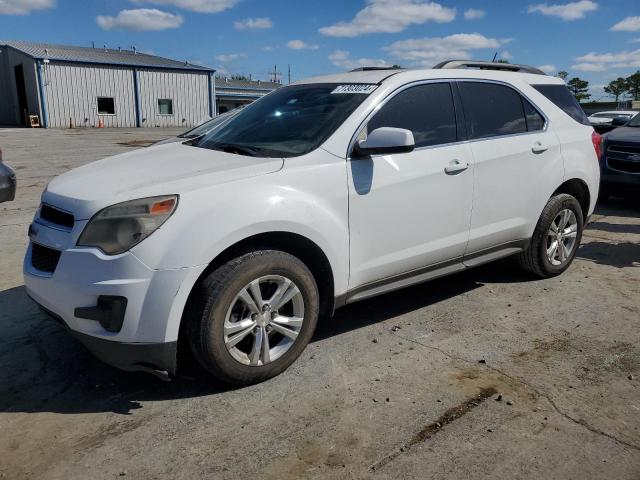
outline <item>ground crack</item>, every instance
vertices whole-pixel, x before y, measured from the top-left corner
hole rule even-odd
[[[589,424],[583,420],[575,418],[561,409],[551,397],[550,395],[542,391],[527,381],[509,374],[499,368],[484,364],[487,368],[515,382],[522,384],[526,386],[539,396],[545,399],[557,413],[566,419],[582,427],[595,434],[601,435],[614,441],[619,444],[635,450],[640,451],[640,446],[619,438],[614,435],[599,429]],[[422,343],[414,339],[395,334],[400,338],[407,341],[438,352],[447,357],[453,359],[476,366],[478,363],[468,359],[451,353],[438,347]]]
[[[482,388],[478,394],[451,408],[446,411],[434,422],[427,425],[413,436],[409,441],[397,450],[370,466],[370,470],[374,471],[382,467],[413,446],[423,442],[430,438],[445,426],[460,418],[497,393],[494,387]]]

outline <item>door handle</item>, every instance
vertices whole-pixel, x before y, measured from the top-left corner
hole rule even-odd
[[[446,174],[453,174],[461,172],[465,170],[469,167],[469,163],[465,162],[461,162],[460,160],[456,159],[452,161],[451,161],[449,165],[444,169]]]
[[[539,141],[536,141],[532,147],[532,152],[537,154],[538,153],[542,153],[548,150],[549,147],[543,144]]]

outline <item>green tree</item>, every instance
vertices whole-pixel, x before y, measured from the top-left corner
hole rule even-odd
[[[571,91],[578,101],[586,100],[591,96],[588,92],[589,82],[581,79],[576,76],[567,82],[567,85],[570,91]]]
[[[400,69],[404,68],[402,66],[398,64],[395,64],[391,66],[391,69]]]
[[[556,75],[556,77],[560,78],[565,81],[568,77],[568,72],[564,71],[559,71]]]
[[[627,85],[627,90],[631,93],[633,100],[640,100],[640,69],[626,79]]]
[[[620,77],[615,80],[611,81],[608,85],[603,88],[606,93],[614,96],[617,103],[620,96],[627,92],[629,90],[629,86],[627,80],[621,77]]]

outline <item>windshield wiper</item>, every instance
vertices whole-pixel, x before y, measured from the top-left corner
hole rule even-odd
[[[247,156],[256,157],[260,157],[264,156],[259,149],[254,148],[245,146],[226,143],[214,143],[209,145],[210,147],[229,153],[234,153]]]

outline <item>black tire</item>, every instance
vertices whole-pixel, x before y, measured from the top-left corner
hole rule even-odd
[[[208,371],[218,379],[226,383],[240,386],[258,383],[278,375],[288,368],[301,354],[309,342],[315,330],[319,312],[319,293],[314,277],[305,264],[295,257],[287,253],[274,250],[259,250],[239,256],[213,271],[200,283],[193,299],[188,320],[187,333],[189,344],[198,362]],[[281,275],[293,281],[301,292],[304,303],[304,321],[297,337],[292,345],[282,356],[267,364],[256,366],[245,365],[234,358],[225,345],[224,340],[224,328],[225,316],[236,296],[245,286],[254,280],[267,275]]]
[[[571,264],[578,250],[581,240],[584,226],[583,213],[579,202],[572,196],[568,194],[559,194],[552,197],[544,208],[528,247],[518,255],[518,262],[522,268],[542,278],[549,278],[563,273]],[[566,261],[559,265],[552,264],[547,255],[547,237],[551,224],[559,213],[565,209],[571,209],[575,215],[578,224],[576,240]]]

